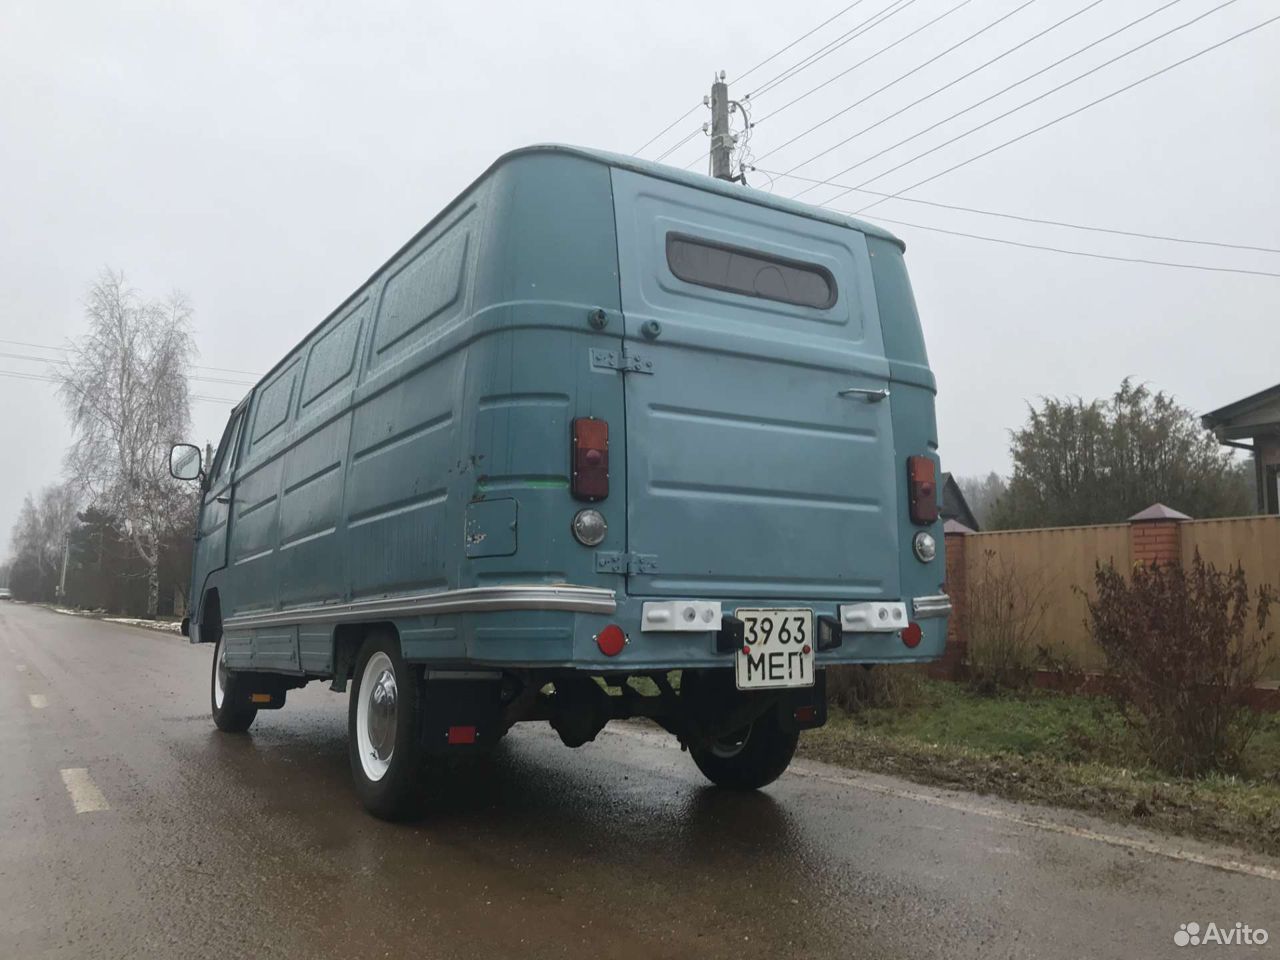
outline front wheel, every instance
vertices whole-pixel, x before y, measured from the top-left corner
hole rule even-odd
[[[797,748],[799,732],[782,730],[776,710],[769,710],[743,729],[714,741],[708,746],[690,746],[690,752],[700,771],[713,783],[721,787],[739,790],[755,790],[772,783],[787,769]]]
[[[256,718],[257,708],[250,703],[245,691],[243,678],[228,669],[225,660],[225,640],[219,637],[215,648],[211,680],[211,700],[212,716],[216,727],[223,732],[238,733],[245,732]]]
[[[415,797],[422,766],[422,750],[418,738],[418,723],[421,701],[421,679],[403,662],[398,638],[389,633],[374,633],[366,639],[357,658],[349,705],[349,759],[357,794],[368,811],[381,819],[396,820],[412,815],[416,808]]]

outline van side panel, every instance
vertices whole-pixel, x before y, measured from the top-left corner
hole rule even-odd
[[[460,545],[464,455],[458,431],[466,358],[471,284],[482,221],[481,205],[488,187],[482,187],[392,263],[378,293],[361,385],[356,390],[345,501],[347,597],[357,599],[413,590],[424,592],[446,588],[456,578],[456,552]]]
[[[233,497],[229,556],[231,571],[228,584],[229,608],[232,614],[274,609],[279,583],[275,554],[279,540],[279,502],[286,455],[289,445],[289,418],[296,392],[300,364],[296,354],[257,390],[249,410],[242,459],[236,473]]]
[[[462,427],[468,517],[496,516],[478,506],[493,500],[511,501],[503,509],[515,525],[515,550],[485,547],[504,532],[467,522],[469,542],[449,545],[461,562],[458,586],[558,582],[621,588],[618,576],[595,572],[595,550],[624,550],[626,513],[623,375],[616,370],[591,364],[591,349],[620,350],[622,336],[616,246],[608,168],[576,159],[530,156],[496,171],[475,289]],[[570,421],[581,416],[606,420],[618,439],[610,448],[612,483],[608,499],[590,505],[604,513],[610,533],[598,549],[578,545],[569,530],[574,513],[588,504],[574,500],[570,491]],[[468,631],[469,655],[480,656],[507,643],[516,624],[507,627]],[[604,330],[593,328],[589,318],[597,309],[605,312]]]

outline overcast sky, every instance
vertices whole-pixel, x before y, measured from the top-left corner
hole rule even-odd
[[[122,270],[149,295],[181,288],[194,303],[201,365],[262,373],[502,151],[533,142],[559,141],[631,152],[699,101],[719,68],[738,98],[874,15],[885,20],[755,100],[754,155],[762,155],[1027,2],[1023,0],[865,0],[738,84],[735,77],[838,11],[849,1],[806,2],[472,3],[4,2],[0,2],[0,338],[57,347],[82,331],[85,290],[103,266]],[[890,225],[903,238],[939,386],[938,416],[944,466],[963,474],[1008,469],[1007,432],[1024,418],[1024,402],[1044,394],[1102,396],[1131,374],[1204,411],[1276,383],[1280,279],[1083,258]],[[1276,176],[1280,160],[1280,23],[1275,23],[909,193],[912,197],[1036,218],[1280,249]],[[1022,110],[868,185],[884,193],[897,191],[1279,13],[1273,0],[1240,0]],[[1170,1],[1103,0],[1065,25],[795,172],[823,180]],[[784,172],[1089,4],[1092,0],[1035,0],[981,35],[758,164]],[[1280,254],[1138,239],[1000,219],[892,200],[867,213],[950,230],[1112,255],[1280,273]],[[0,556],[23,495],[59,478],[69,433],[51,384],[0,377]],[[836,180],[858,184],[1221,4],[1223,0],[1176,0],[1168,9],[988,103]],[[193,439],[216,441],[229,405],[196,402]],[[946,12],[947,16],[767,120],[767,114]],[[651,159],[703,122],[701,108],[642,154]],[[699,134],[665,161],[704,167],[705,139]],[[194,393],[236,399],[245,388],[201,381]],[[45,372],[47,364],[0,357],[0,371]],[[850,193],[834,205],[851,211],[876,197]],[[782,179],[773,190],[790,196],[806,184]],[[55,355],[3,343],[0,353]],[[836,191],[824,186],[804,198],[820,203]]]

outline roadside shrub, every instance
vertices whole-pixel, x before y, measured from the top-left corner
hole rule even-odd
[[[1106,657],[1112,694],[1127,720],[1135,727],[1153,764],[1170,773],[1187,776],[1238,770],[1242,753],[1259,726],[1260,716],[1246,701],[1267,666],[1266,649],[1272,635],[1266,631],[1273,594],[1264,585],[1252,597],[1241,566],[1223,572],[1204,562],[1197,551],[1189,570],[1178,564],[1137,566],[1128,579],[1109,564],[1095,568],[1096,599],[1089,599],[1087,626]]]
[[[988,549],[984,554],[978,576],[970,578],[966,592],[965,627],[968,639],[969,682],[974,691],[984,695],[993,695],[1004,689],[1024,690],[1029,684],[1047,606],[1045,585],[1041,576],[1020,569]]]
[[[870,668],[859,665],[831,666],[827,671],[827,693],[829,702],[851,713],[876,707],[902,708],[916,705],[923,700],[923,682],[918,668],[907,665],[875,665]]]

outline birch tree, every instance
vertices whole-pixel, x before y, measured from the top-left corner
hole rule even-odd
[[[149,300],[127,285],[124,274],[105,270],[91,288],[86,308],[88,332],[71,346],[68,365],[57,372],[63,402],[75,436],[65,460],[71,479],[84,487],[91,505],[121,518],[132,544],[149,571],[148,616],[155,618],[159,604],[159,560],[162,541],[190,506],[190,491],[168,474],[169,446],[185,438],[190,419],[187,373],[195,350],[191,329],[191,308],[183,295],[177,293],[162,301]]]

